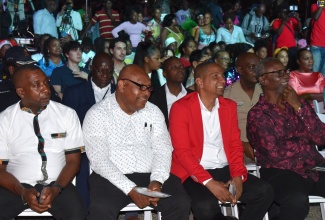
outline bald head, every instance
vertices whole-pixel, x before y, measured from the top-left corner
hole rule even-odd
[[[255,59],[255,60],[259,60],[258,56],[257,55],[253,53],[245,52],[246,53],[241,53],[237,58],[235,64],[236,67],[241,67],[245,66],[248,62]]]
[[[107,65],[114,66],[114,64],[111,56],[108,54],[104,52],[100,52],[95,55],[93,60],[92,65],[96,67],[94,68],[98,68],[103,64],[101,63],[105,62],[109,64]]]
[[[118,79],[128,78],[129,79],[135,79],[141,77],[148,78],[149,80],[149,78],[148,74],[146,74],[144,69],[139,66],[135,64],[131,64],[123,67],[119,75],[119,77]]]
[[[124,66],[119,75],[117,89],[115,94],[117,102],[123,111],[130,115],[137,111],[138,111],[144,108],[150,96],[152,90],[151,83],[149,76],[145,73],[144,69],[139,66],[135,64]]]

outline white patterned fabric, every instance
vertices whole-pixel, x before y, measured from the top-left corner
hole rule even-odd
[[[108,180],[127,195],[136,185],[123,174],[142,173],[151,173],[151,181],[155,180],[162,183],[169,178],[172,148],[169,134],[165,124],[164,116],[156,106],[148,102],[144,108],[130,115],[129,115],[122,110],[116,100],[115,93],[108,95],[104,100],[96,104],[88,111],[83,124],[83,130],[87,155],[90,161],[92,170]]]

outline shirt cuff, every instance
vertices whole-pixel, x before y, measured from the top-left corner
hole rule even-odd
[[[203,184],[204,185],[206,185],[209,181],[213,179],[214,178],[210,178],[210,179],[204,181]]]

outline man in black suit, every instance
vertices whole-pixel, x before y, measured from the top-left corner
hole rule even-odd
[[[165,85],[162,86],[153,92],[150,97],[149,101],[157,106],[161,110],[164,115],[167,128],[169,125],[168,121],[170,109],[173,103],[179,99],[185,96],[192,91],[184,88],[182,84],[184,80],[185,76],[185,69],[182,63],[179,58],[175,57],[170,57],[164,62],[162,67],[163,71],[163,74],[167,81]]]
[[[103,52],[96,54],[90,67],[90,80],[86,81],[86,82],[69,87],[64,91],[62,103],[72,108],[76,111],[79,118],[81,125],[88,110],[96,103],[102,100],[109,95],[115,91],[115,84],[111,83],[113,79],[114,64],[111,56]],[[89,168],[89,163],[86,154],[82,154],[81,167],[79,172],[76,178],[76,186],[82,197],[85,206],[88,210],[89,202],[89,190],[88,186]]]

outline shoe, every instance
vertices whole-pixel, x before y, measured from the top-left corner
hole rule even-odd
[[[227,220],[238,220],[236,217],[230,216],[225,216]]]

